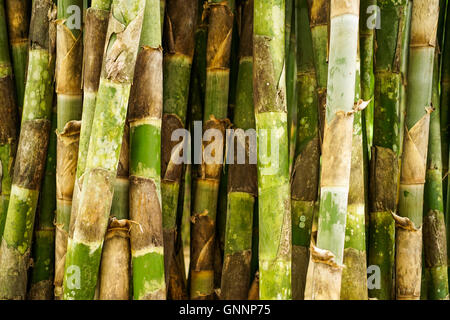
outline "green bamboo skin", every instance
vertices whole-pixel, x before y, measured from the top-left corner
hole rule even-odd
[[[309,250],[311,239],[312,224],[314,211],[314,205],[318,197],[319,176],[320,164],[319,112],[317,94],[317,77],[314,62],[314,55],[312,37],[309,20],[307,0],[300,0],[297,5],[296,10],[299,23],[297,27],[297,63],[298,121],[297,142],[294,167],[291,183],[292,189],[291,199],[292,213],[292,295],[294,300],[303,300],[305,294],[306,278],[309,261]]]
[[[246,150],[245,156],[246,164],[237,164],[237,153],[234,154],[234,164],[228,165],[228,187],[224,255],[221,282],[221,293],[220,298],[224,300],[247,300],[251,279],[251,268],[253,221],[254,206],[258,191],[257,186],[257,172],[255,164],[249,164],[250,156],[249,144],[241,138],[233,138],[236,145],[242,150]],[[240,42],[240,58],[236,96],[236,101],[234,121],[235,129],[244,131],[255,128],[252,80],[253,74],[253,18],[254,1],[250,0],[243,4],[242,13],[242,24]]]
[[[373,143],[373,128],[374,106],[374,85],[375,81],[374,76],[374,62],[375,26],[370,25],[369,29],[368,22],[371,17],[374,13],[373,9],[367,13],[368,8],[372,9],[377,4],[377,0],[362,0],[360,4],[360,46],[361,68],[361,99],[365,101],[371,101],[363,112],[363,130],[365,127],[365,135],[369,149],[364,151],[366,155]]]
[[[405,135],[403,159],[400,184],[399,214],[401,218],[397,218],[396,247],[396,299],[401,300],[420,300],[420,289],[422,266],[422,232],[424,187],[426,172],[426,164],[429,134],[432,93],[432,82],[436,29],[438,24],[439,0],[427,1],[413,1],[411,28],[411,38],[409,56],[407,103],[407,111],[405,121]]]
[[[52,115],[52,123],[45,167],[45,173],[42,184],[37,212],[32,251],[33,267],[32,266],[30,285],[27,298],[31,300],[52,300],[54,296],[54,288],[53,284],[54,274],[55,232],[55,227],[54,223],[56,207],[56,158],[57,138],[55,133],[57,124],[56,103],[55,97],[53,100],[54,105]]]
[[[436,50],[434,64],[432,102],[434,110],[430,117],[430,131],[426,178],[424,194],[424,207],[423,234],[424,256],[424,267],[429,275],[427,287],[421,289],[427,292],[429,300],[448,300],[449,296],[447,266],[447,249],[444,210],[442,171],[440,113],[439,88],[439,56],[437,48]]]
[[[332,0],[330,8],[330,50],[327,95],[327,106],[322,154],[322,165],[320,207],[318,223],[317,248],[313,248],[312,253],[313,269],[311,297],[314,300],[338,300],[340,297],[346,223],[347,205],[349,190],[352,147],[353,117],[354,108],[356,71],[355,64],[357,54],[359,11],[359,1],[352,1]]]
[[[82,180],[86,167],[86,162],[92,129],[92,122],[94,117],[97,93],[98,91],[104,47],[107,32],[109,16],[112,0],[106,0],[102,1],[93,1],[91,7],[87,9],[85,19],[85,32],[83,33],[85,41],[83,64],[83,100],[82,123],[79,137],[76,173],[72,198],[72,205],[69,211],[65,211],[63,215],[59,215],[62,221],[57,221],[56,242],[61,245],[56,247],[55,256],[55,299],[62,299],[63,295],[63,281],[68,238],[72,238],[78,209],[79,195],[81,194]]]
[[[288,113],[289,150],[289,167],[291,173],[295,158],[295,154],[297,134],[297,122],[298,118],[297,101],[297,64],[296,62],[297,40],[298,35],[296,26],[298,17],[296,16],[295,1],[291,0],[285,0],[286,9],[285,38],[286,62],[286,97]]]
[[[11,188],[13,176],[13,168],[17,145],[18,135],[18,129],[17,108],[14,93],[13,71],[10,58],[9,50],[8,37],[6,27],[6,22],[4,2],[0,2],[0,98],[3,102],[0,108],[0,166],[1,170],[0,179],[0,240],[3,234],[5,224],[9,201],[11,193]]]
[[[130,101],[129,119],[130,129],[130,218],[140,226],[131,229],[131,242],[133,273],[133,296],[135,300],[161,300],[166,298],[166,289],[164,267],[162,210],[161,201],[161,122],[163,106],[163,58],[161,46],[161,32],[159,0],[147,0],[140,45],[141,47],[136,64],[136,71]]]
[[[52,44],[55,36],[52,32],[56,15],[56,8],[50,0],[35,0],[33,5],[30,35],[31,40],[28,67],[28,77],[25,92],[24,109],[22,117],[22,124],[17,156],[15,166],[10,200],[1,247],[0,268],[0,299],[24,299],[26,294],[27,278],[35,213],[41,184],[44,174],[46,153],[49,139],[53,93],[54,51]],[[36,97],[36,92],[40,93]]]
[[[328,0],[308,0],[309,10],[309,18],[312,37],[314,56],[314,62],[316,71],[317,83],[317,93],[319,105],[321,144],[324,136],[324,131],[326,108],[328,74],[329,37],[330,1]]]
[[[173,297],[186,295],[186,292],[169,292],[183,288],[185,280],[180,274],[180,269],[177,264],[177,254],[175,247],[178,232],[177,227],[177,213],[180,191],[180,185],[183,169],[183,164],[175,164],[171,154],[179,141],[172,141],[172,135],[175,130],[186,128],[190,78],[195,45],[195,33],[198,16],[198,0],[179,0],[169,2],[166,9],[166,30],[165,34],[166,52],[164,59],[164,113],[162,123],[162,182],[161,186],[164,240],[167,294]],[[182,281],[179,284],[172,281]]]
[[[230,60],[234,13],[234,1],[209,0],[207,10],[209,22],[206,51],[206,72],[203,122],[203,133],[210,129],[215,129],[221,131],[221,137],[214,141],[203,141],[203,150],[214,148],[216,156],[224,150],[225,129],[227,121],[228,99],[229,94]],[[214,292],[214,262],[216,218],[218,201],[219,187],[222,170],[222,164],[206,163],[203,154],[201,167],[197,173],[192,216],[191,221],[191,253],[190,276],[190,299],[212,299]]]
[[[363,112],[358,112],[354,115],[352,147],[350,182],[347,211],[345,238],[344,255],[343,261],[345,266],[342,273],[342,278],[340,300],[368,300],[367,275],[366,244],[366,225],[365,221],[366,205],[366,178],[365,173],[366,163],[364,155],[366,151],[364,142],[365,128],[363,121]],[[361,85],[360,81],[361,77],[360,70],[361,63],[358,56],[356,63],[356,87],[355,102],[358,103],[361,95]]]
[[[450,96],[450,63],[448,57],[448,52],[450,52],[450,33],[446,31],[450,29],[450,19],[447,18],[450,7],[441,0],[440,11],[440,17],[437,38],[439,44],[441,60],[440,65],[440,94],[441,128],[441,143],[443,178],[444,210],[448,210],[448,203],[450,200],[448,197],[448,187],[449,181],[448,177],[449,165],[449,126],[450,116],[449,112]]]
[[[381,24],[386,27],[376,30],[377,43],[384,43],[384,45],[378,45],[375,58],[377,62],[375,66],[374,131],[371,161],[370,193],[369,246],[368,265],[380,267],[380,288],[369,286],[369,297],[373,299],[384,300],[394,299],[395,230],[395,222],[390,212],[397,212],[397,207],[400,167],[400,157],[402,153],[403,121],[402,121],[405,103],[404,89],[406,73],[406,66],[409,34],[408,30],[409,26],[411,5],[410,1],[379,1]]]
[[[129,130],[127,125],[125,127],[114,190],[114,194],[111,207],[110,220],[105,237],[105,241],[102,253],[98,288],[99,293],[98,300],[127,300],[130,298],[131,270],[131,261],[130,230],[133,224],[129,219],[129,137]]]
[[[31,7],[31,2],[28,0],[4,0],[5,3],[7,19],[8,33],[11,51],[11,56],[13,65],[16,94],[19,116],[20,118],[22,113],[24,100],[27,64],[28,58],[28,46],[29,42],[28,38],[29,28],[29,23],[28,14]]]
[[[286,87],[284,73],[285,49],[285,0],[260,1],[256,0],[254,11],[254,58],[253,81],[258,151],[258,191],[259,213],[259,297],[263,300],[286,300],[291,299],[291,226],[288,131],[286,100]],[[277,146],[269,152],[270,146]],[[267,152],[261,151],[265,148]]]
[[[83,39],[81,24],[79,30],[73,23],[74,6],[78,7],[81,14],[83,6],[83,0],[58,0],[58,19],[56,23],[57,31],[56,54],[56,82],[57,104],[57,162],[56,175],[57,195],[56,224],[57,228],[56,247],[57,264],[62,264],[66,253],[67,245],[67,231],[69,227],[73,193],[77,166],[78,148],[80,133],[83,99],[81,80],[82,75]],[[63,279],[63,269],[59,267],[56,279],[56,299],[62,299],[61,287]]]
[[[64,300],[90,300],[94,298],[98,275],[104,237],[107,229],[113,195],[114,182],[116,177],[128,103],[139,44],[145,5],[145,0],[128,1],[122,0],[113,0],[106,39],[105,51],[91,135],[82,188],[78,207],[78,211],[74,225],[73,237],[69,237],[66,258],[64,280]],[[116,53],[121,48],[121,59],[116,59]],[[122,50],[125,44],[128,50]]]

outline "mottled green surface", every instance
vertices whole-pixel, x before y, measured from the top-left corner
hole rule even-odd
[[[79,150],[77,165],[77,172],[76,174],[77,180],[84,174],[86,167],[86,163],[92,129],[92,122],[94,117],[97,93],[89,92],[84,92],[84,99],[82,119],[82,124],[80,133]]]
[[[292,200],[292,243],[293,245],[305,247],[309,248],[311,240],[311,235],[313,222],[314,210],[314,202],[306,201],[300,201]]]
[[[133,253],[133,294],[135,300],[141,300],[150,294],[155,293],[165,288],[164,269],[164,256],[162,250],[152,252],[148,252],[142,255],[137,256]]]
[[[111,217],[114,217],[119,220],[129,219],[129,182],[128,177],[123,177],[121,178],[117,178],[115,183],[113,199],[111,209]]]

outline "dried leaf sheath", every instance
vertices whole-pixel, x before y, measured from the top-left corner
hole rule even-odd
[[[93,299],[97,281],[104,236],[106,232],[113,196],[113,187],[116,176],[131,86],[139,43],[145,6],[145,0],[114,0],[112,4],[101,76],[92,128],[91,137],[81,192],[78,205],[78,211],[74,225],[73,237],[69,238],[66,258],[64,280],[64,300]]]
[[[52,109],[55,31],[54,20],[56,16],[56,8],[51,0],[35,0],[33,5],[30,34],[30,47],[28,67],[28,77],[25,92],[24,107],[20,137],[9,206],[0,252],[0,298],[7,299],[25,299],[31,244],[35,213],[42,179],[44,174],[46,154],[51,124],[50,118]]]

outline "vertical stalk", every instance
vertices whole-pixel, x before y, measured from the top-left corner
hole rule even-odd
[[[24,100],[26,76],[26,71],[28,58],[29,32],[29,11],[32,3],[28,0],[5,0],[7,20],[9,39],[12,57],[14,79],[15,81],[16,93],[19,116],[21,118]]]
[[[297,92],[296,88],[297,82],[297,61],[296,56],[297,44],[297,27],[296,29],[297,19],[295,5],[296,0],[285,0],[286,10],[286,28],[285,32],[286,68],[286,97],[288,113],[289,152],[289,170],[291,172],[295,158],[295,154],[297,134],[297,120],[298,116],[297,103]]]
[[[78,204],[85,171],[90,138],[92,130],[92,126],[100,77],[101,67],[101,62],[103,59],[104,46],[107,32],[108,22],[112,0],[93,0],[91,5],[86,12],[84,38],[85,36],[85,42],[83,62],[83,102],[82,121],[79,142],[76,173],[72,198],[72,203],[70,216],[59,216],[70,220],[68,225],[67,220],[56,221],[56,238],[55,261],[55,299],[62,299],[63,295],[63,282],[68,238],[73,238],[73,234],[76,218],[78,211]]]
[[[433,300],[448,300],[449,291],[448,286],[447,263],[447,249],[445,223],[443,194],[441,141],[439,87],[440,72],[439,71],[439,50],[436,49],[434,64],[432,103],[434,110],[430,117],[430,123],[429,144],[425,188],[424,192],[423,231],[424,259],[424,266],[429,276],[428,281],[427,288],[421,288],[428,291],[428,299]]]
[[[369,297],[381,300],[389,300],[394,298],[395,227],[395,222],[390,212],[397,212],[397,207],[400,167],[400,157],[402,153],[402,140],[404,127],[402,121],[405,103],[404,87],[406,82],[406,63],[408,55],[409,26],[411,11],[411,4],[410,0],[398,1],[394,0],[379,2],[380,22],[383,27],[376,30],[377,47],[375,68],[374,131],[371,161],[369,226],[369,246],[368,265],[378,267],[380,272],[380,287],[369,286]]]
[[[97,282],[102,248],[108,222],[113,195],[114,182],[116,177],[128,103],[141,31],[145,5],[145,0],[113,0],[105,47],[105,51],[92,129],[81,194],[72,238],[68,240],[64,279],[64,300],[93,299]]]
[[[379,19],[376,4],[377,6],[377,0],[361,0],[360,13],[361,11],[360,24],[360,46],[361,68],[361,99],[364,101],[371,101],[364,111],[362,119],[363,123],[363,129],[366,128],[365,133],[368,147],[365,146],[364,154],[367,154],[371,147],[373,142],[373,128],[374,106],[374,51],[376,23]]]
[[[83,0],[58,0],[58,20],[56,21],[57,31],[56,54],[56,82],[57,104],[57,166],[56,170],[57,202],[56,215],[57,235],[56,239],[57,261],[61,261],[61,255],[65,254],[67,242],[67,231],[69,227],[76,171],[80,132],[83,98],[81,86],[83,45],[82,30],[81,31]],[[61,299],[62,272],[58,272],[56,282],[56,298]]]
[[[396,298],[400,300],[415,300],[420,298],[421,273],[422,269],[422,232],[424,187],[426,172],[431,107],[433,66],[439,10],[439,0],[414,0],[412,9],[411,32],[409,56],[407,102],[405,125],[404,148],[400,184],[399,213],[400,217],[396,216]]]
[[[0,299],[25,299],[27,283],[27,273],[30,261],[30,251],[35,215],[42,179],[44,175],[45,165],[51,122],[53,91],[54,57],[54,20],[56,16],[56,8],[51,0],[34,0],[32,12],[30,35],[30,47],[28,67],[28,77],[26,86],[21,130],[10,199],[0,251]]]
[[[206,50],[206,84],[203,122],[204,120],[203,131],[213,133],[214,141],[211,136],[204,138],[203,147],[202,164],[196,180],[196,187],[194,193],[194,206],[192,214],[191,243],[190,294],[191,299],[212,299],[214,291],[214,255],[216,220],[219,187],[222,168],[225,131],[228,107],[231,41],[232,40],[234,0],[225,1],[219,0],[208,0],[208,9],[209,20],[208,37]]]
[[[322,164],[320,210],[318,220],[317,248],[312,249],[312,259],[314,266],[312,281],[312,299],[317,300],[325,299],[338,300],[340,295],[346,224],[347,204],[349,189],[352,148],[353,119],[355,92],[355,63],[357,56],[359,12],[359,1],[332,0],[330,8],[330,48],[326,111],[322,155]]]
[[[256,143],[256,135],[249,136],[247,142],[247,134],[255,129],[255,119],[253,105],[253,90],[252,86],[253,66],[253,16],[254,0],[248,0],[243,4],[242,13],[242,22],[240,42],[238,82],[237,83],[235,114],[234,118],[235,134],[232,138],[233,164],[229,164],[228,179],[228,193],[224,256],[223,268],[221,282],[221,299],[228,300],[247,300],[251,278],[252,234],[254,205],[257,194],[257,178],[256,165],[251,163],[252,155],[256,150],[250,145]],[[237,151],[235,152],[235,142]],[[245,163],[240,162],[245,159]]]
[[[317,93],[319,104],[319,114],[321,141],[322,144],[324,133],[324,129],[326,109],[327,88],[328,76],[328,65],[329,43],[329,28],[330,0],[308,0],[309,8],[310,25],[312,36],[312,43],[314,54],[314,62],[316,71],[317,83]]]
[[[45,168],[45,176],[44,176],[39,199],[32,251],[33,265],[31,273],[31,278],[28,299],[33,300],[52,300],[54,296],[54,289],[53,282],[54,276],[55,230],[54,222],[56,206],[56,158],[57,138],[55,133],[57,124],[56,101],[56,97],[54,97],[54,105],[52,115],[52,128],[50,132],[50,137]]]
[[[311,29],[309,23],[307,0],[299,0],[296,9],[299,23],[297,29],[297,60],[298,120],[297,143],[294,166],[291,183],[292,189],[291,199],[292,211],[292,292],[293,300],[304,300],[306,279],[310,255],[309,251],[315,203],[318,197],[320,162],[320,141],[319,112],[317,94],[317,77],[314,62],[314,54]]]
[[[130,298],[131,270],[131,259],[130,236],[131,223],[129,219],[129,137],[129,131],[128,126],[125,126],[119,162],[115,184],[108,229],[106,233],[104,247],[102,253],[100,272],[99,289],[99,300],[127,300]]]
[[[256,0],[254,12],[254,60],[253,79],[256,126],[258,138],[258,186],[259,216],[259,246],[260,298],[264,300],[269,299],[291,299],[291,215],[289,173],[289,156],[285,73],[285,0],[272,0],[268,1]]]
[[[131,229],[131,242],[133,273],[133,296],[135,300],[166,299],[165,273],[164,269],[163,222],[161,200],[161,123],[163,108],[163,57],[161,43],[160,0],[146,0],[145,13],[140,44],[141,48],[136,61],[136,70],[130,100],[129,120],[130,126],[130,217],[138,226]]]
[[[13,168],[17,145],[18,135],[18,125],[16,101],[14,95],[13,71],[10,58],[5,12],[4,1],[0,1],[0,98],[2,102],[0,109],[0,240],[3,235],[8,207],[10,198],[13,175]]]
[[[363,111],[355,113],[353,127],[352,150],[351,163],[350,184],[347,209],[346,234],[343,260],[345,267],[342,273],[342,279],[340,300],[368,300],[367,279],[366,244],[366,233],[365,220],[366,204],[365,200],[367,192],[366,188],[365,173],[366,163],[363,155],[367,152],[364,138]],[[361,88],[360,77],[361,79],[360,68],[361,62],[358,55],[356,63],[356,87],[355,102],[360,104]]]
[[[180,183],[183,171],[183,163],[179,163],[180,152],[172,154],[180,142],[176,140],[172,142],[172,135],[178,130],[186,128],[186,122],[188,107],[189,90],[192,64],[195,46],[195,34],[198,11],[198,0],[175,0],[168,3],[166,8],[164,74],[164,106],[162,124],[162,182],[161,186],[164,239],[165,261],[167,291],[170,296],[170,291],[183,286],[179,284],[171,284],[171,278],[185,282],[177,273],[181,271],[177,266],[175,247],[177,236],[177,216],[178,202],[185,199],[179,199],[180,191]],[[186,160],[188,153],[187,146],[187,141],[183,141],[183,156]],[[173,296],[178,295],[173,292]]]
[[[448,210],[447,204],[450,200],[448,197],[448,184],[450,183],[450,179],[448,179],[449,165],[449,139],[450,113],[450,62],[448,57],[450,50],[450,23],[450,17],[449,13],[450,9],[450,5],[444,0],[440,0],[440,17],[437,36],[437,40],[439,44],[440,54],[442,58],[440,64],[440,103],[441,125],[441,142],[442,162],[444,205],[444,209]]]

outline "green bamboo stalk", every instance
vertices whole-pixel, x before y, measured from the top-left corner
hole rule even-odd
[[[342,270],[345,237],[347,206],[349,190],[352,148],[352,139],[356,72],[355,63],[357,55],[359,12],[359,1],[332,0],[330,8],[330,48],[328,80],[324,138],[322,152],[322,165],[320,207],[318,223],[317,248],[313,247],[312,254],[313,267],[312,286],[312,299],[317,300],[327,299],[336,300],[340,298]]]
[[[373,130],[374,108],[374,92],[375,88],[374,69],[374,51],[376,23],[379,19],[376,4],[377,6],[377,0],[361,0],[360,9],[360,45],[361,67],[361,99],[365,101],[371,101],[363,112],[363,124],[366,129],[367,143],[368,149],[364,151],[367,154],[373,143]]]
[[[26,294],[27,280],[27,270],[29,266],[31,244],[33,232],[34,220],[42,179],[44,175],[46,157],[50,131],[53,93],[54,51],[51,40],[55,36],[52,32],[56,15],[56,8],[51,0],[35,0],[33,4],[30,34],[30,47],[28,67],[28,76],[25,92],[24,107],[21,130],[10,200],[0,252],[0,299],[24,299]]]
[[[411,32],[409,55],[407,102],[407,109],[405,121],[405,133],[400,185],[399,212],[400,217],[396,216],[396,299],[401,300],[416,300],[420,298],[420,292],[422,265],[422,238],[423,202],[430,121],[432,90],[433,63],[434,59],[436,30],[438,24],[439,6],[439,0],[426,1],[422,0],[414,0],[412,9]]]
[[[102,253],[99,281],[99,300],[128,300],[130,297],[131,271],[131,258],[130,237],[131,221],[129,220],[129,158],[129,131],[128,126],[125,126],[122,144],[114,190],[114,194],[111,207],[110,219]]]
[[[297,44],[297,31],[296,29],[297,19],[295,7],[295,1],[291,0],[285,0],[286,12],[285,36],[286,64],[286,97],[288,113],[289,152],[289,167],[291,173],[295,158],[295,154],[297,134],[297,120],[298,116],[297,103],[297,92],[296,88],[297,82],[297,61],[296,56]]]
[[[95,292],[104,237],[106,233],[113,195],[113,189],[117,170],[128,103],[141,31],[145,5],[144,0],[113,0],[112,5],[106,40],[105,51],[92,128],[91,136],[81,192],[76,219],[74,225],[73,237],[68,239],[64,279],[64,300],[93,299]],[[118,49],[120,53],[119,59],[117,55]]]
[[[85,42],[83,64],[83,104],[82,121],[79,142],[76,173],[72,198],[72,202],[71,211],[67,214],[57,216],[56,225],[55,278],[55,299],[62,299],[63,295],[63,282],[68,238],[73,238],[73,234],[78,208],[78,203],[84,176],[91,132],[100,77],[101,67],[110,11],[112,0],[93,0],[91,5],[86,12],[84,38],[85,36]]]
[[[0,240],[3,234],[11,191],[13,175],[12,171],[17,147],[18,133],[17,109],[14,94],[13,72],[9,52],[8,36],[7,34],[4,1],[0,1],[0,98],[2,102],[0,109]]]
[[[33,300],[52,300],[54,296],[53,283],[54,275],[55,229],[54,222],[56,207],[56,150],[57,146],[56,128],[57,124],[56,97],[53,100],[54,105],[52,115],[52,128],[50,132],[50,137],[45,168],[45,174],[42,185],[38,204],[32,251],[33,264],[31,274],[30,286],[28,294],[28,299]]]
[[[234,122],[235,130],[237,137],[233,137],[233,163],[229,165],[228,180],[227,210],[225,238],[224,258],[221,281],[221,299],[228,300],[247,300],[251,278],[252,234],[254,205],[257,194],[257,178],[256,165],[250,163],[251,157],[250,151],[256,151],[251,150],[244,134],[250,129],[255,129],[255,119],[253,107],[253,90],[252,86],[253,68],[253,14],[254,0],[249,0],[243,4],[242,13],[242,22],[240,42],[239,65]],[[245,151],[245,164],[238,162],[238,154],[234,152],[234,144],[239,152]]]
[[[260,298],[264,300],[269,299],[291,299],[291,228],[288,133],[286,99],[285,101],[286,87],[284,72],[285,50],[285,0],[260,1],[256,0],[254,12],[254,67],[253,78],[256,121],[256,127],[258,135],[258,186],[259,216],[259,246]]]
[[[348,200],[346,224],[344,254],[343,260],[345,267],[342,273],[342,278],[340,300],[368,300],[367,275],[366,246],[366,228],[365,224],[366,202],[366,177],[365,173],[366,163],[364,157],[366,151],[366,144],[364,144],[364,137],[363,112],[357,112],[354,116],[351,163],[350,184]],[[356,84],[355,103],[361,103],[362,86],[360,80],[362,76],[360,72],[361,62],[358,55],[356,63]]]
[[[214,254],[216,219],[219,187],[222,170],[222,157],[224,146],[225,128],[228,108],[229,84],[230,69],[229,68],[232,38],[234,1],[208,0],[209,24],[206,57],[206,79],[204,113],[203,118],[204,123],[203,130],[214,129],[221,132],[221,137],[215,136],[214,142],[208,141],[203,141],[203,150],[215,149],[208,157],[203,153],[201,170],[196,178],[196,185],[194,193],[194,206],[192,214],[191,241],[190,290],[190,299],[212,299],[214,291]]]
[[[395,222],[390,212],[397,212],[397,207],[400,167],[400,157],[402,153],[402,140],[404,127],[402,122],[406,97],[404,93],[408,48],[411,5],[410,0],[398,1],[380,1],[380,22],[384,27],[376,30],[377,43],[384,45],[378,45],[376,53],[375,78],[375,93],[374,132],[371,161],[370,194],[371,194],[369,232],[369,245],[368,266],[378,266],[380,273],[380,287],[369,286],[369,297],[374,299],[389,300],[394,298],[394,286],[395,238]]]
[[[26,76],[26,71],[28,58],[29,32],[29,11],[32,3],[28,0],[5,0],[9,38],[13,67],[19,117],[21,117],[24,100]]]
[[[133,295],[135,300],[141,300],[166,299],[163,236],[163,224],[161,200],[161,127],[163,107],[163,58],[161,45],[160,0],[146,0],[146,7],[140,43],[141,48],[137,58],[135,78],[131,93],[129,117],[130,129],[130,218],[140,226],[131,229],[131,242],[133,273]]]
[[[311,30],[314,55],[314,59],[317,81],[317,93],[319,104],[319,119],[321,128],[320,133],[321,142],[322,144],[324,133],[324,129],[326,109],[327,88],[328,76],[328,64],[329,42],[329,20],[330,0],[308,0],[309,8],[310,26]]]
[[[307,0],[299,0],[296,9],[299,23],[297,27],[298,40],[297,45],[297,60],[298,120],[297,143],[294,167],[291,183],[292,189],[291,199],[292,213],[292,294],[294,300],[304,300],[306,278],[310,255],[309,251],[315,203],[318,197],[318,193],[320,162],[320,141],[319,112],[317,94],[317,77],[314,62],[314,55],[311,29],[309,23]]]
[[[441,133],[442,170],[443,176],[444,209],[448,210],[447,204],[450,200],[447,195],[449,191],[448,186],[450,179],[448,179],[449,163],[449,128],[450,116],[449,112],[450,98],[450,62],[448,58],[448,54],[450,51],[450,31],[450,16],[448,12],[450,11],[450,5],[445,5],[447,1],[441,0],[440,3],[440,16],[438,28],[437,39],[439,45],[441,58],[440,67],[441,76],[440,81],[440,95]]]
[[[448,300],[449,296],[447,268],[447,249],[444,210],[442,171],[440,113],[439,79],[440,81],[439,62],[439,50],[436,48],[434,63],[432,103],[434,110],[430,118],[430,131],[426,178],[424,194],[423,242],[424,248],[424,266],[429,276],[427,288],[421,288],[427,291],[429,300]]]
[[[190,83],[192,63],[195,45],[195,34],[198,11],[198,0],[177,0],[168,2],[166,10],[166,17],[167,21],[165,34],[166,52],[164,56],[164,113],[162,123],[162,182],[161,186],[164,239],[166,282],[168,295],[175,296],[181,294],[169,291],[184,287],[182,284],[171,283],[170,279],[178,279],[185,282],[177,273],[180,271],[176,264],[177,258],[175,247],[177,236],[177,213],[180,191],[180,183],[182,176],[183,164],[177,162],[180,153],[175,153],[172,159],[172,152],[180,142],[172,140],[172,136],[175,131],[185,128],[188,108],[189,87]],[[170,267],[174,262],[174,268]]]
[[[57,264],[59,264],[66,251],[67,241],[67,232],[69,228],[76,171],[81,122],[78,121],[81,119],[83,100],[81,81],[82,75],[82,66],[83,44],[81,19],[83,0],[57,0],[58,9],[56,55],[56,82],[57,104],[57,165],[56,172],[57,198],[56,219],[57,233],[55,246],[56,246]],[[61,289],[63,278],[63,269],[59,267],[56,278],[56,299],[62,299]]]

